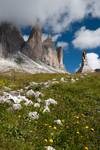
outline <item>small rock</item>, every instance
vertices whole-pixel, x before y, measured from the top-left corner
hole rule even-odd
[[[24,91],[25,90],[21,89],[17,91],[20,93],[24,93]]]
[[[19,95],[19,91],[10,91],[10,94],[13,96],[18,96]]]
[[[26,105],[24,106],[29,106],[33,105],[33,102],[30,100],[26,101],[24,104]]]
[[[42,96],[44,95],[40,92],[38,90],[35,94],[35,97],[38,98],[41,96]]]
[[[13,104],[12,106],[13,110],[20,110],[22,108],[20,104]]]
[[[36,95],[35,94],[35,93],[32,89],[28,91],[27,90],[26,96],[28,97]]]
[[[22,100],[23,99],[19,96],[13,96],[12,94],[4,92],[3,95],[4,93],[4,95],[3,99],[5,102],[9,100],[14,103],[17,104],[19,104]]]
[[[34,120],[37,119],[35,120],[39,119],[39,114],[36,112],[30,112],[29,115],[30,118]]]

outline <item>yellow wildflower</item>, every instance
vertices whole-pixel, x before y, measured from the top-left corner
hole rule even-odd
[[[47,142],[47,139],[44,139],[45,142]]]
[[[49,142],[52,143],[53,143],[53,139],[49,139]]]
[[[62,120],[63,123],[66,121]]]
[[[79,124],[79,121],[75,122],[78,124]]]
[[[57,130],[57,127],[55,126],[52,128],[55,130]]]
[[[79,119],[79,116],[76,116],[76,119]]]
[[[52,128],[51,124],[50,126],[49,124],[49,128]]]
[[[78,131],[75,133],[80,134],[80,132]]]
[[[84,117],[86,116],[84,114],[80,114]]]
[[[43,124],[46,126],[48,126],[48,124]]]
[[[55,133],[51,132],[51,136],[55,135],[53,134]]]
[[[90,126],[85,126],[86,129],[90,128],[88,127]]]
[[[92,127],[91,130],[92,131],[94,132],[94,129]]]
[[[79,119],[79,116],[73,116],[77,119]]]
[[[84,147],[85,150],[89,150],[87,146]]]

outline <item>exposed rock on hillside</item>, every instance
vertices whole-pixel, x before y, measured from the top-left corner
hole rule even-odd
[[[83,50],[82,58],[82,62],[81,66],[77,72],[78,73],[90,73],[95,71],[89,66],[87,59],[86,50]]]

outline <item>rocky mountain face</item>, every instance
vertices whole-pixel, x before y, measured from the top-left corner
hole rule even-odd
[[[87,59],[86,50],[83,50],[82,57],[82,62],[81,66],[77,72],[78,73],[90,73],[95,71],[89,66]]]
[[[38,25],[33,27],[31,33],[27,42],[25,42],[22,36],[20,31],[17,28],[17,27],[9,23],[2,23],[0,26],[0,54],[1,58],[3,57],[8,59],[11,58],[15,58],[16,61],[16,59],[15,55],[17,55],[18,60],[21,64],[23,58],[22,56],[20,60],[20,57],[19,52],[25,56],[27,56],[35,62],[39,64],[37,65],[34,62],[35,66],[34,64],[35,69],[32,69],[36,72],[38,72],[36,68],[38,68],[37,66],[40,66],[41,69],[42,64],[44,67],[44,68],[46,67],[43,72],[60,72],[61,69],[61,72],[66,72],[64,71],[63,62],[63,51],[61,47],[60,48],[56,48],[54,42],[53,42],[51,37],[49,37],[44,41],[42,43],[42,34],[41,30]],[[24,61],[26,64],[25,58],[24,56]],[[42,70],[42,69],[39,70],[43,71]],[[28,64],[29,66],[29,63]]]
[[[43,52],[42,47],[42,34],[41,30],[38,25],[34,27],[33,26],[31,33],[27,42],[32,49],[32,55],[33,59],[40,60],[41,60],[42,54],[42,50]]]
[[[12,56],[10,55],[17,53],[15,52],[21,51],[21,49],[24,43],[24,40],[21,35],[19,31],[14,25],[7,23],[2,23],[0,26],[0,55],[4,56],[2,57],[7,57]]]
[[[55,44],[53,43],[55,42],[53,42],[51,37],[49,37],[44,41],[43,42],[43,48],[42,61],[51,66],[56,67],[62,69],[64,69],[63,62],[62,64],[63,60],[63,51],[62,47],[60,47],[56,48]]]

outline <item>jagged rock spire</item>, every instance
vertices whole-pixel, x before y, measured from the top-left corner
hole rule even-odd
[[[63,60],[63,48],[61,46],[57,48],[57,52],[58,64],[60,69],[64,69]]]
[[[82,55],[82,62],[81,66],[77,72],[78,73],[87,73],[94,72],[94,70],[89,66],[86,53],[86,49],[84,49]]]
[[[28,43],[32,50],[32,55],[33,59],[37,59],[41,60],[42,54],[42,35],[41,28],[37,25],[33,27],[30,35],[27,43]]]

